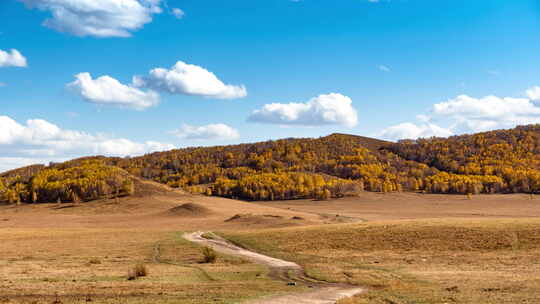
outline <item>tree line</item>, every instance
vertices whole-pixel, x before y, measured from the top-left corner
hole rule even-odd
[[[117,197],[131,194],[135,191],[133,182],[129,175],[123,170],[117,167],[106,165],[104,161],[98,160],[85,160],[83,161],[67,162],[63,164],[54,164],[47,168],[41,167],[34,175],[28,176],[26,168],[18,172],[13,171],[0,176],[0,202],[16,204],[25,203],[58,202],[78,202],[96,200],[96,199]]]
[[[498,193],[540,193],[540,125],[527,125],[508,130],[499,130],[469,135],[455,136],[448,138],[437,138],[421,139],[414,141],[402,141],[387,147],[388,150],[405,159],[425,164],[441,171],[448,172],[450,175],[442,176],[431,180],[438,192],[446,193],[444,183],[455,183],[456,176],[469,177],[477,180],[481,177],[485,177],[492,181],[487,183],[488,188],[481,192]]]
[[[390,143],[358,136],[335,134],[329,136],[315,139],[288,139],[249,144],[227,146],[191,148],[155,153],[131,159],[113,159],[112,163],[137,176],[200,193],[211,195],[257,200],[269,200],[307,198],[321,198],[325,189],[330,193],[329,197],[338,197],[344,195],[351,195],[360,191],[389,192],[404,191],[419,191],[433,193],[496,193],[504,191],[508,185],[495,174],[466,174],[460,173],[444,174],[446,171],[425,162],[401,156]],[[329,185],[306,191],[305,180],[314,178]],[[345,187],[331,187],[335,183],[354,188],[354,191],[342,191]]]
[[[325,199],[357,194],[361,191],[386,192],[413,191],[432,193],[474,194],[481,193],[540,193],[540,125],[530,125],[508,130],[502,130],[445,138],[433,138],[401,141],[396,144],[353,135],[335,134],[321,138],[287,139],[249,144],[209,147],[195,147],[148,154],[140,157],[126,158],[90,157],[48,166],[31,166],[0,174],[0,202],[52,202],[84,201],[133,193],[133,184],[128,174],[202,194],[250,200],[278,200],[308,198]]]

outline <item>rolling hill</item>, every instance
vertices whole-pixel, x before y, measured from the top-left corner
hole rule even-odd
[[[386,192],[403,191],[418,191],[430,193],[454,193],[465,194],[488,193],[531,193],[540,192],[540,125],[530,125],[515,128],[447,138],[431,138],[412,141],[408,140],[393,143],[365,137],[343,134],[334,134],[319,138],[286,139],[249,144],[209,147],[195,147],[155,153],[133,158],[87,157],[60,164],[30,166],[0,174],[0,201],[21,202],[69,201],[78,200],[88,201],[96,198],[129,195],[133,186],[132,177],[148,179],[176,188],[181,188],[195,193],[248,200],[277,200],[311,198],[323,199],[355,195],[362,191]]]

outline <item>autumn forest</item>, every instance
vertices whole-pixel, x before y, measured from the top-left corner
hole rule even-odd
[[[402,141],[393,143],[352,135],[336,134],[316,139],[287,139],[248,144],[212,147],[188,148],[150,154],[132,158],[89,157],[58,164],[30,166],[0,174],[0,203],[79,202],[130,195],[135,192],[134,178],[148,179],[174,187],[200,194],[248,200],[282,200],[306,198],[325,199],[356,195],[363,191],[382,192],[412,191],[416,192],[457,194],[504,193],[540,193],[540,125],[528,125],[509,130],[502,130],[444,138],[432,138]]]

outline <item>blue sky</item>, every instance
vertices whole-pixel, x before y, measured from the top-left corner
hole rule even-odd
[[[496,0],[477,1],[453,0],[424,1],[416,0],[301,0],[227,0],[127,0],[128,7],[119,7],[120,0],[2,0],[0,8],[0,170],[31,163],[65,159],[90,154],[133,155],[176,147],[238,143],[289,137],[315,137],[340,132],[391,139],[452,135],[540,122],[540,78],[540,2]]]

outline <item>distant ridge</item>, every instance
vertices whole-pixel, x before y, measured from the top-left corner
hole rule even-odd
[[[342,133],[334,133],[327,136],[325,137],[348,137],[353,138],[359,142],[362,146],[372,151],[376,151],[382,148],[387,147],[393,143],[391,142],[374,138],[367,137]]]
[[[34,164],[36,165],[31,165],[11,170],[0,173],[0,178],[7,178],[14,177],[18,176],[25,179],[28,179],[33,176],[47,166],[40,164]]]
[[[80,188],[85,189],[85,200],[97,197],[135,193],[125,175],[131,175],[135,178],[151,180],[175,188],[180,188],[193,193],[249,200],[276,200],[309,198],[324,199],[357,194],[361,191],[387,192],[402,191],[419,191],[427,193],[456,193],[465,194],[488,193],[540,193],[540,125],[529,125],[506,130],[501,130],[444,138],[433,138],[401,141],[396,143],[362,136],[338,133],[318,138],[292,138],[234,145],[207,147],[193,147],[153,153],[138,157],[126,158],[96,156],[81,158],[47,167],[39,165],[25,167],[0,174],[0,201],[33,201],[32,196],[54,198],[55,193],[62,193],[61,201],[79,197],[75,192]],[[134,187],[142,187],[140,183],[135,183]],[[103,174],[104,170],[114,175]]]

